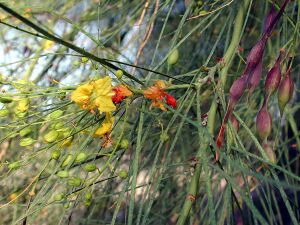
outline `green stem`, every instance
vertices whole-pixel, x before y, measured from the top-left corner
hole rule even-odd
[[[243,25],[245,21],[245,17],[247,12],[250,5],[251,0],[244,0],[243,4],[239,9],[235,19],[235,23],[230,44],[225,54],[223,60],[224,58],[225,65],[222,69],[220,73],[220,79],[218,84],[218,88],[219,87],[223,88],[224,87],[226,83],[228,70],[230,67],[233,59],[235,55],[237,49],[239,45],[242,34],[243,29]],[[211,134],[214,134],[215,120],[217,110],[217,107],[216,98],[212,103],[209,111],[207,127]]]

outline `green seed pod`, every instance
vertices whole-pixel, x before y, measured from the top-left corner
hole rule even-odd
[[[32,145],[35,141],[31,138],[24,138],[22,139],[21,139],[19,144],[21,144],[19,145],[23,147],[27,146]]]
[[[120,147],[123,149],[128,149],[129,145],[129,143],[128,139],[122,139],[120,143]]]
[[[4,95],[0,96],[0,103],[7,104],[7,103],[11,103],[13,100],[13,98],[8,96],[2,96]]]
[[[70,203],[68,202],[66,203],[62,206],[66,209],[70,208]]]
[[[118,176],[122,179],[126,179],[128,176],[128,172],[124,170],[121,170],[118,174]]]
[[[53,120],[57,119],[62,116],[64,112],[61,110],[57,110],[51,113],[47,116],[48,119]]]
[[[47,133],[44,137],[44,140],[49,143],[51,143],[57,140],[57,139],[59,135],[59,133],[55,130],[51,130],[51,131]]]
[[[65,196],[64,193],[58,193],[60,194],[56,194],[54,197],[55,202],[56,201],[60,201],[64,199]]]
[[[121,79],[123,75],[123,71],[121,70],[117,70],[115,73],[116,77],[119,79]]]
[[[85,63],[89,61],[89,58],[86,57],[82,57],[81,60],[82,63]]]
[[[72,177],[68,179],[67,184],[71,186],[77,187],[81,185],[82,181],[80,178],[76,177]]]
[[[5,117],[9,114],[9,110],[5,109],[1,109],[3,110],[0,110],[0,119],[1,117]]]
[[[88,172],[92,172],[96,170],[97,168],[95,164],[91,163],[88,164],[87,163],[84,167],[84,170]]]
[[[86,199],[84,200],[90,201],[92,198],[92,193],[91,192],[87,192],[84,197]]]
[[[81,152],[76,156],[75,161],[77,163],[81,163],[85,161],[87,157],[87,154],[83,152]]]
[[[19,133],[21,137],[24,137],[28,135],[32,132],[32,129],[30,127],[26,127],[19,132]]]
[[[61,165],[62,168],[64,168],[71,164],[71,163],[73,159],[73,155],[69,154],[68,154],[64,160]]]
[[[20,168],[21,166],[20,162],[13,162],[9,164],[8,167],[9,170],[16,170]]]
[[[179,53],[178,49],[174,49],[168,57],[168,61],[167,59],[168,65],[173,65],[177,63],[179,57]]]
[[[57,176],[61,178],[65,178],[69,177],[69,172],[65,170],[62,170],[57,172]]]
[[[62,153],[58,150],[54,150],[51,154],[51,158],[55,160],[59,159],[59,158],[61,154]]]

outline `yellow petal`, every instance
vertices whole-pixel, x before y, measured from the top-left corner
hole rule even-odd
[[[106,112],[111,112],[115,110],[116,108],[116,107],[112,101],[112,100],[111,96],[100,96],[102,97],[97,97],[95,101],[95,105],[97,106],[99,111],[101,112],[99,113]]]
[[[100,136],[100,137],[111,132],[113,126],[114,118],[111,114],[112,113],[106,113],[106,116],[100,127],[96,130],[95,135],[96,136]]]
[[[72,94],[70,99],[81,106],[85,105],[89,103],[90,99],[93,89],[93,85],[91,83],[87,83],[87,84],[82,85],[78,87],[77,88]]]

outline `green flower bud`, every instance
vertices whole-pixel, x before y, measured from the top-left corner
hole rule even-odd
[[[77,163],[81,163],[85,161],[87,157],[87,154],[83,152],[81,152],[76,156],[75,161]]]
[[[25,128],[21,130],[19,134],[20,134],[21,137],[24,137],[28,135],[32,132],[32,129],[29,127],[25,127]]]
[[[92,193],[91,192],[87,192],[84,197],[86,201],[87,200],[88,201],[92,199]]]
[[[0,95],[0,103],[7,104],[7,103],[11,103],[13,100],[13,98],[9,96],[6,96]]]
[[[9,114],[9,110],[5,109],[1,109],[3,110],[0,110],[0,119],[1,117],[5,117]]]
[[[8,167],[9,170],[16,170],[20,168],[21,166],[20,162],[13,162],[9,164]]]
[[[81,185],[82,181],[80,178],[76,177],[72,177],[68,179],[67,184],[71,186],[77,187]]]
[[[21,144],[19,145],[23,147],[27,146],[32,145],[35,141],[31,138],[24,138],[22,139],[21,139],[19,144]]]
[[[81,60],[82,63],[85,63],[89,61],[89,58],[86,57],[82,57]]]
[[[118,176],[122,179],[126,179],[128,176],[128,172],[124,170],[121,170],[118,174]]]
[[[64,112],[61,110],[57,110],[51,113],[47,116],[48,119],[53,120],[57,119],[62,116]]]
[[[58,171],[57,174],[57,176],[61,178],[65,178],[69,177],[69,172],[65,170],[61,170],[63,171]]]
[[[123,149],[128,149],[129,145],[129,143],[128,139],[122,139],[120,143],[120,147]]]
[[[60,201],[63,200],[64,196],[65,197],[64,193],[58,193],[60,194],[56,194],[54,197],[55,202],[56,201]]]
[[[44,140],[49,143],[51,143],[57,140],[57,139],[59,135],[59,133],[55,130],[51,130],[51,131],[47,133],[44,137]]]
[[[66,209],[68,209],[70,207],[70,203],[68,202],[66,203],[62,206]]]
[[[117,70],[115,73],[116,77],[119,79],[121,79],[123,75],[123,71],[121,70]]]
[[[88,164],[87,163],[84,167],[84,170],[88,172],[92,172],[96,170],[97,168],[95,164],[91,163]]]
[[[62,168],[64,168],[71,164],[71,163],[73,159],[73,155],[69,154],[68,154],[64,160],[61,165]]]
[[[59,159],[59,158],[61,154],[62,153],[58,150],[54,150],[51,154],[51,158],[55,160]]]
[[[163,142],[167,141],[169,139],[169,135],[165,132],[162,132],[160,136],[160,140]]]
[[[174,49],[170,54],[168,57],[168,60],[167,61],[169,65],[173,65],[177,63],[179,57],[179,53],[178,49]]]

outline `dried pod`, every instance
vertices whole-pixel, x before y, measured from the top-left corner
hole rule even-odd
[[[274,7],[274,5],[272,5],[270,10],[267,15],[264,21],[263,28],[263,33],[265,33],[269,28],[271,24],[275,17],[276,17],[277,13]]]
[[[249,91],[249,95],[251,95],[256,87],[259,85],[261,79],[262,73],[262,61],[260,61],[255,68],[250,78],[249,77],[248,85]]]
[[[291,77],[291,69],[290,67],[287,71],[285,76],[282,80],[279,86],[278,91],[278,103],[281,114],[282,116],[285,107],[288,102],[289,102],[293,95],[294,87],[294,83]]]
[[[265,101],[262,107],[258,113],[257,115],[256,122],[256,126],[259,137],[265,142],[270,134],[271,133],[272,125],[272,119],[270,114],[267,109],[267,102]]]
[[[283,53],[283,51],[281,51],[274,65],[268,73],[266,78],[265,85],[265,93],[267,97],[269,97],[277,90],[280,83],[281,78],[281,74],[280,65]]]
[[[271,146],[267,144],[263,144],[263,148],[265,152],[268,157],[270,162],[274,164],[275,162],[276,164],[276,155],[274,151]]]
[[[233,115],[231,115],[230,118],[230,122],[231,122],[234,129],[238,132],[239,130],[239,123],[235,116]]]
[[[262,60],[263,55],[267,39],[265,38],[261,38],[252,48],[247,57],[246,68],[245,70],[251,73],[252,72],[253,72],[256,67]]]
[[[290,0],[285,0],[281,7],[279,11],[276,15],[273,15],[271,16],[272,18],[268,24],[266,25],[268,25],[264,31],[264,32],[263,36],[268,37],[269,37],[273,30],[275,26],[279,20],[282,15],[285,8],[289,1]]]

